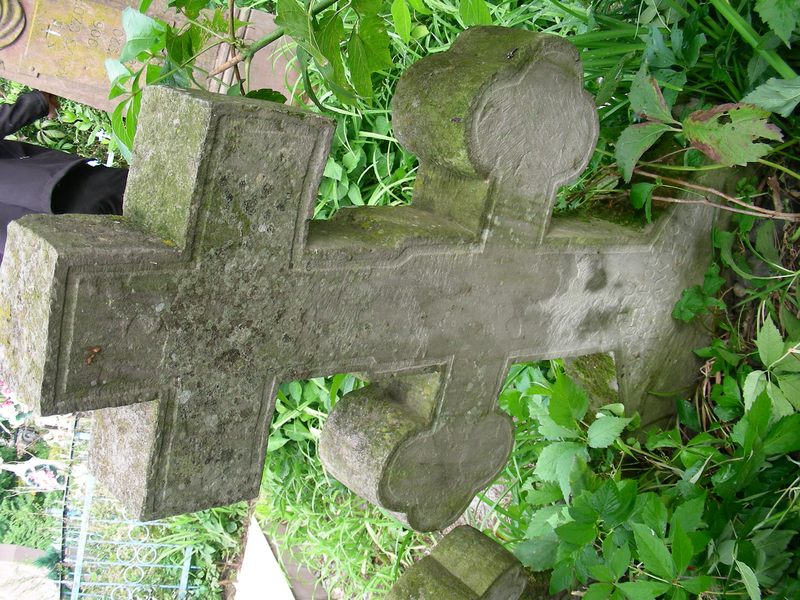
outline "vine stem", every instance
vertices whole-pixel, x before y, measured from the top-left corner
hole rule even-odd
[[[232,58],[210,72],[210,76],[215,76],[237,65],[241,62],[251,57],[256,53],[268,45],[274,42],[287,33],[285,29],[281,27],[275,30],[270,34],[254,42],[243,51],[237,54]],[[315,16],[322,11],[338,2],[338,0],[323,0],[311,9],[310,16]]]
[[[664,181],[719,197],[735,205],[742,207],[746,210],[716,203],[704,196],[697,200],[681,199],[659,196],[653,196],[654,199],[675,203],[698,204],[705,204],[733,212],[756,216],[776,218],[789,221],[800,222],[800,213],[788,213],[766,209],[748,204],[739,199],[712,188],[688,182],[684,180],[658,175],[636,168],[633,173],[658,181]]]

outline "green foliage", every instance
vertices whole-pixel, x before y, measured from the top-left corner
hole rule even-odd
[[[328,413],[342,395],[365,384],[351,375],[341,375],[282,384],[278,391],[261,494],[255,508],[255,514],[261,526],[282,552],[291,552],[291,558],[315,572],[331,594],[346,598],[381,597],[390,588],[402,570],[414,562],[435,541],[432,537],[408,531],[391,516],[366,503],[324,472],[318,456],[318,439]]]

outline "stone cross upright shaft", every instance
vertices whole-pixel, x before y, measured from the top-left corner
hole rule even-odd
[[[458,517],[475,493],[500,473],[512,446],[512,422],[496,408],[497,395],[509,365],[518,361],[613,351],[622,398],[630,411],[645,409],[645,420],[657,419],[670,411],[670,401],[645,406],[646,390],[674,390],[691,374],[688,337],[668,316],[681,290],[703,273],[710,213],[700,208],[670,212],[645,231],[633,232],[615,224],[549,218],[557,187],[574,179],[587,164],[598,132],[592,99],[584,93],[578,52],[560,37],[483,26],[465,31],[448,52],[421,60],[401,78],[392,116],[398,139],[421,160],[412,206],[345,209],[328,222],[310,221],[334,125],[323,117],[270,103],[161,88],[147,89],[125,202],[125,217],[29,216],[11,225],[0,280],[0,360],[7,381],[43,414],[98,409],[91,468],[141,518],[152,518],[229,503],[257,495],[278,382],[342,372],[367,372],[373,384],[346,397],[335,407],[323,433],[321,455],[330,472],[354,490],[421,530],[439,529]]]

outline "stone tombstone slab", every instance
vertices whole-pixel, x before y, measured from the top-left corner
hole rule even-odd
[[[454,529],[443,538],[430,554],[417,562],[401,576],[386,596],[386,600],[520,600],[531,598],[526,572],[521,563],[499,544],[474,528],[464,525]]]
[[[118,57],[126,41],[122,23],[122,11],[128,7],[138,7],[140,0],[10,0],[9,7],[15,9],[7,15],[0,14],[0,77],[14,80],[32,87],[109,111],[115,107],[118,101],[108,99],[109,83],[104,65],[105,59]],[[251,72],[251,89],[266,88],[285,91],[286,58],[279,55],[273,60],[268,58],[269,50],[265,50],[254,63]],[[237,19],[250,22],[236,33],[241,39],[255,40],[266,36],[276,28],[272,15],[256,10],[236,9]],[[208,71],[229,59],[230,47],[223,43],[215,50],[199,56],[198,65]],[[168,7],[167,0],[156,0],[147,13],[168,22],[175,22],[176,12]],[[211,91],[224,93],[232,82],[232,71],[224,74],[220,80],[210,80],[205,84]],[[11,25],[7,36],[1,36],[6,18]]]
[[[29,216],[11,224],[0,279],[0,362],[4,379],[41,414],[97,410],[92,469],[137,516],[152,518],[225,504],[257,496],[277,384],[282,381],[343,372],[368,373],[373,385],[346,396],[332,411],[320,442],[323,461],[334,477],[419,530],[440,529],[455,520],[476,493],[500,473],[512,446],[512,421],[497,408],[497,397],[510,363],[613,351],[621,400],[652,422],[671,412],[672,400],[648,396],[648,391],[674,390],[692,377],[692,330],[673,322],[669,311],[683,288],[701,278],[708,257],[710,209],[680,206],[640,232],[607,222],[550,218],[555,191],[581,174],[591,155],[599,127],[592,99],[583,91],[581,66],[575,48],[559,37],[481,26],[462,33],[449,51],[420,60],[399,81],[393,107],[395,133],[421,160],[412,206],[347,209],[328,221],[310,220],[334,127],[326,118],[276,104],[161,88],[147,89],[122,218],[76,215]]]

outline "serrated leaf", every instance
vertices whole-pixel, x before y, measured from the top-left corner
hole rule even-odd
[[[576,458],[588,459],[588,453],[584,445],[574,442],[555,442],[544,448],[540,454],[533,473],[544,481],[558,483],[566,500],[571,494],[571,486],[569,482],[569,475]]]
[[[537,538],[524,541],[515,548],[513,552],[523,565],[535,571],[542,571],[553,568],[555,562],[558,548],[560,543],[557,537],[554,535],[550,537]]]
[[[393,64],[389,50],[390,40],[388,33],[386,32],[384,19],[376,15],[371,15],[362,18],[359,23],[358,36],[361,40],[366,53],[368,68],[373,72],[391,68]]]
[[[460,0],[459,9],[459,15],[466,26],[478,25],[492,25],[491,15],[485,0]]]
[[[630,566],[632,555],[629,547],[627,543],[626,543],[615,550],[608,558],[608,563],[613,575],[617,579],[621,578],[628,570]]]
[[[406,0],[393,0],[391,7],[392,16],[396,32],[404,42],[408,43],[411,38],[411,15]]]
[[[679,524],[676,523],[673,527],[672,534],[672,555],[678,575],[684,574],[694,554],[694,549],[691,540]]]
[[[692,532],[704,525],[703,518],[705,507],[705,494],[693,499],[686,501],[675,508],[671,520],[673,527],[679,526],[685,532]]]
[[[781,455],[800,450],[800,414],[795,413],[781,418],[770,430],[765,438],[763,447],[764,451],[768,456],[773,455]]]
[[[532,514],[526,530],[526,538],[530,539],[548,536],[553,534],[556,527],[560,525],[567,518],[563,516],[564,510],[564,505],[554,505],[543,507],[537,510]]]
[[[133,59],[142,52],[149,49],[157,49],[160,45],[164,31],[164,27],[154,19],[128,6],[122,13],[122,23],[126,38],[126,42],[122,49],[120,56],[120,62],[126,62]]]
[[[583,596],[583,600],[606,600],[611,594],[613,590],[613,585],[610,583],[594,583],[589,586]]]
[[[781,374],[779,378],[779,386],[787,400],[791,403],[795,410],[800,411],[800,375],[792,374]]]
[[[639,115],[643,116],[652,121],[675,122],[672,116],[659,86],[655,78],[649,75],[644,63],[635,76],[628,96],[632,110]]]
[[[638,523],[632,523],[631,525],[636,543],[639,557],[647,570],[658,576],[671,580],[675,575],[676,566],[663,540],[659,538],[651,528],[645,525]]]
[[[748,94],[742,99],[743,103],[753,104],[766,110],[777,113],[788,118],[800,101],[800,76],[788,79],[771,78]]]
[[[706,154],[711,160],[727,166],[742,165],[755,161],[768,153],[771,149],[769,145],[755,141],[761,139],[781,141],[783,136],[777,127],[767,122],[768,112],[756,107],[744,104],[723,104],[707,110],[694,111],[683,121],[683,131],[691,145]]]
[[[684,580],[681,583],[686,590],[693,594],[700,594],[710,589],[714,582],[714,578],[707,575],[703,575]]]
[[[353,86],[357,93],[364,98],[372,98],[373,91],[366,49],[361,39],[358,35],[354,35],[350,39],[347,46],[348,54],[348,65]]]
[[[740,574],[746,590],[751,600],[761,600],[761,594],[758,582],[755,574],[751,568],[742,561],[736,560],[735,563]]]
[[[588,397],[585,391],[571,379],[562,373],[558,373],[555,382],[552,386],[548,409],[549,417],[558,425],[568,428],[575,429],[577,426],[576,422],[582,419],[585,415],[589,407]]]
[[[588,429],[588,445],[593,448],[605,448],[611,445],[621,434],[631,419],[608,416],[597,418]]]
[[[798,18],[800,18],[800,0],[757,0],[755,8],[761,18],[784,43],[788,46],[790,45],[790,37],[798,24]]]
[[[766,367],[770,366],[784,355],[784,346],[782,336],[772,320],[771,316],[769,314],[758,331],[756,339],[756,344],[761,361]]]
[[[794,408],[785,397],[779,387],[769,380],[766,385],[766,391],[771,401],[773,416],[777,418],[790,415],[794,413]]]
[[[567,542],[576,546],[582,546],[594,541],[598,533],[596,526],[592,523],[585,523],[573,521],[556,527],[555,531],[559,538]]]
[[[742,387],[743,400],[746,411],[749,410],[755,401],[766,388],[766,377],[764,371],[757,370],[750,373],[746,378]]]
[[[614,584],[629,600],[652,600],[665,593],[672,587],[671,584],[654,581],[646,581],[641,580],[634,582],[627,582]]]
[[[665,132],[671,130],[668,125],[658,122],[647,122],[629,126],[622,132],[615,145],[615,157],[626,182],[630,181],[635,164],[646,150],[656,143]]]

